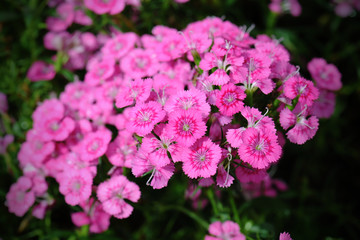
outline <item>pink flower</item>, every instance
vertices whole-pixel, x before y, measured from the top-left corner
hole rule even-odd
[[[220,165],[218,168],[217,173],[216,182],[219,187],[226,188],[231,186],[234,180],[234,176],[233,178],[225,169],[223,165]]]
[[[106,151],[109,143],[111,139],[111,133],[112,132],[107,129],[103,128],[103,129],[98,130],[95,132],[91,132],[85,135],[84,138],[76,150],[76,151],[80,156],[83,161],[91,161],[103,155]]]
[[[54,66],[43,61],[35,61],[31,66],[28,71],[27,74],[27,78],[31,80],[32,81],[37,81],[52,80],[55,76],[56,72],[55,74]]]
[[[267,167],[272,163],[277,161],[280,157],[281,153],[281,148],[277,141],[277,137],[276,134],[270,131],[261,131],[254,128],[248,128],[243,132],[242,136],[243,144],[239,148],[238,152],[241,159],[245,162],[250,164],[253,168],[263,169]]]
[[[289,233],[285,232],[281,233],[280,232],[279,240],[292,240],[292,239]]]
[[[138,36],[134,33],[120,33],[111,39],[107,41],[105,45],[101,48],[101,52],[106,56],[113,56],[114,59],[119,59],[126,55],[129,51],[133,49],[135,44],[138,39]]]
[[[145,50],[139,48],[135,49],[134,49],[127,54],[126,58],[123,58],[121,62],[120,63],[120,67],[121,69],[128,77],[136,79],[136,78],[149,77],[153,76],[158,70],[159,69],[159,65],[157,61],[156,56],[151,50]]]
[[[209,229],[209,233],[213,236],[207,235],[205,236],[205,240],[244,240],[247,238],[240,232],[240,228],[238,224],[234,222],[230,221],[226,221],[222,223],[219,221],[217,221],[210,224]]]
[[[92,69],[86,73],[84,82],[90,85],[93,86],[99,85],[103,83],[114,74],[115,68],[115,63],[114,59],[110,58],[107,58],[102,60],[99,64],[93,65]]]
[[[84,0],[84,5],[91,10],[100,15],[106,13],[110,13],[108,14],[114,15],[121,12],[125,7],[125,0]]]
[[[129,130],[132,131],[141,136],[144,136],[150,133],[153,129],[156,124],[162,121],[166,114],[162,107],[159,103],[152,101],[151,102],[139,104],[132,108],[130,114],[130,118],[129,116],[130,121],[128,127]]]
[[[311,115],[313,115],[319,118],[330,118],[334,112],[335,108],[335,104],[336,100],[335,101],[336,96],[333,92],[322,89],[320,89],[320,93],[319,97],[314,103],[311,108]]]
[[[205,137],[200,139],[192,146],[189,149],[185,148],[183,152],[183,158],[182,156],[183,166],[183,170],[185,174],[192,178],[204,177],[205,178],[215,175],[217,168],[218,163],[220,162],[221,156],[221,149],[219,145],[213,143],[208,137]]]
[[[295,77],[292,77],[285,82],[283,86],[284,88],[284,95],[290,99],[295,99],[298,95],[299,97],[299,102],[303,104],[304,105],[311,106],[316,99],[317,99],[319,95],[319,91],[318,90],[311,81],[307,80],[304,78],[297,75],[293,76]]]
[[[10,188],[10,189],[6,196],[6,204],[8,207],[10,212],[14,213],[16,216],[20,217],[24,215],[28,210],[35,202],[35,195],[33,191],[31,190],[32,186],[32,182],[30,178],[25,176],[21,176]]]
[[[119,131],[119,135],[118,136],[114,141],[110,143],[106,152],[106,155],[111,163],[115,166],[120,166],[131,167],[131,163],[134,158],[136,154],[137,150],[136,146],[137,142],[133,137],[131,132],[125,130],[123,131]]]
[[[318,88],[323,89],[334,91],[341,89],[342,85],[341,78],[341,74],[335,65],[331,64],[328,64],[324,59],[320,58],[314,58],[308,63],[307,67],[312,77],[315,81]]]
[[[194,110],[190,110],[186,111],[182,111],[177,111],[172,113],[169,117],[169,122],[167,126],[168,135],[172,137],[180,144],[186,146],[191,146],[198,139],[205,135],[206,129],[206,125],[201,116],[198,112]]]
[[[241,101],[244,100],[246,96],[243,90],[239,87],[233,84],[227,84],[222,86],[221,90],[217,93],[216,104],[222,114],[226,116],[231,116],[238,112],[240,112],[243,107],[244,103]]]
[[[134,208],[124,200],[126,199],[132,202],[137,202],[140,198],[141,193],[139,187],[134,183],[129,181],[125,176],[120,175],[118,176],[114,176],[106,181],[102,182],[98,187],[97,191],[97,195],[99,200],[102,204],[104,211],[113,216],[120,219],[126,218],[130,216]]]
[[[122,108],[133,104],[136,102],[137,104],[142,103],[143,103],[149,98],[152,87],[152,82],[153,82],[151,78],[147,78],[145,79],[136,79],[133,81],[129,82],[129,84],[120,89],[118,94],[116,98],[116,107],[118,108]]]
[[[51,31],[58,32],[66,30],[73,22],[75,17],[74,6],[73,4],[69,3],[61,3],[56,9],[57,17],[48,17],[46,20],[47,29]]]
[[[175,111],[196,111],[200,113],[203,117],[207,117],[210,112],[210,106],[206,101],[206,96],[203,92],[195,88],[190,90],[184,91],[180,91],[175,95],[171,96],[164,107],[165,109],[169,114]]]
[[[229,129],[226,133],[226,138],[228,142],[233,148],[237,148],[241,146],[243,142],[242,139],[242,135],[246,128],[242,127],[241,128],[233,129]]]
[[[92,19],[88,16],[86,14],[84,11],[84,9],[77,9],[79,10],[75,10],[74,23],[81,24],[79,25],[89,26],[93,24],[93,23]]]
[[[92,188],[93,177],[91,173],[86,169],[76,170],[72,169],[68,169],[62,173],[56,178],[59,182],[59,191],[65,196],[65,200],[68,204],[73,206],[78,204],[89,199],[91,194]]]
[[[291,143],[302,144],[308,140],[314,137],[318,128],[319,122],[318,124],[318,119],[315,115],[307,119],[307,109],[302,109],[297,115],[293,112],[286,108],[281,111],[280,116],[280,123],[282,127],[286,130],[291,127],[295,126],[289,130],[286,134]],[[298,108],[295,108],[294,111],[299,111]]]
[[[14,141],[14,136],[12,135],[7,134],[7,135],[3,136],[5,137],[0,137],[0,155],[5,153],[8,146],[10,144]]]

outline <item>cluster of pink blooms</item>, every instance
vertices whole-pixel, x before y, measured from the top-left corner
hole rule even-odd
[[[129,181],[123,170],[127,168],[132,170],[125,172],[139,178],[146,175],[148,185],[155,189],[165,188],[174,174],[183,174],[201,187],[217,186],[225,189],[239,182],[247,199],[263,195],[272,196],[287,188],[284,183],[270,177],[267,170],[281,158],[285,135],[291,143],[302,144],[314,137],[318,127],[318,116],[325,110],[319,106],[313,115],[313,109],[319,96],[319,89],[325,85],[333,91],[339,86],[330,65],[316,63],[314,75],[315,83],[300,76],[299,69],[291,64],[289,52],[276,40],[263,35],[253,38],[246,29],[216,17],[209,17],[203,20],[189,24],[182,32],[165,26],[154,26],[151,35],[138,36],[134,33],[117,32],[105,42],[101,50],[89,59],[84,80],[69,83],[59,97],[44,101],[33,113],[33,127],[28,133],[18,155],[20,166],[24,174],[11,188],[7,196],[8,210],[21,217],[32,205],[34,215],[41,218],[54,199],[48,195],[46,177],[55,178],[67,204],[80,206],[84,211],[72,215],[73,222],[78,226],[89,224],[91,232],[100,232],[108,229],[110,216],[121,219],[129,217],[141,196],[140,189],[136,183]],[[100,183],[94,183],[98,165],[107,160],[113,166],[108,173],[108,179]],[[231,228],[238,239],[243,239],[237,228],[229,224],[218,224],[209,232],[214,236],[225,234],[222,229]],[[108,125],[114,126],[118,131],[109,131]],[[175,171],[175,165],[180,165],[183,171]],[[275,123],[278,119],[282,128],[277,129]],[[333,87],[323,81],[334,83]]]
[[[297,17],[301,15],[302,9],[301,5],[299,4],[298,0],[271,0],[271,3],[269,4],[269,8],[272,12],[280,14],[286,13],[290,13],[292,16]]]

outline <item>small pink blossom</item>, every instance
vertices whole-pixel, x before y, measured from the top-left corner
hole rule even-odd
[[[276,134],[270,131],[261,131],[254,128],[248,128],[243,132],[242,136],[243,144],[239,148],[238,152],[241,159],[245,162],[250,164],[253,168],[263,169],[267,167],[272,163],[276,162],[280,158],[281,152],[281,148],[277,141],[277,137]]]
[[[335,108],[336,100],[336,96],[333,92],[322,89],[320,89],[320,93],[319,97],[314,103],[311,108],[311,115],[313,115],[319,118],[330,118],[334,112]]]
[[[8,104],[6,95],[4,93],[0,92],[0,113],[4,113],[7,112],[8,108]]]
[[[244,240],[247,238],[240,232],[240,228],[238,224],[229,220],[222,223],[219,221],[213,222],[209,227],[209,233],[212,235],[207,235],[205,236],[205,240]]]
[[[246,96],[243,90],[239,87],[233,84],[227,84],[222,86],[221,90],[217,93],[216,104],[222,114],[226,116],[231,116],[238,112],[240,112],[244,105],[243,101],[241,100],[244,100]]]
[[[292,77],[285,82],[283,86],[284,88],[284,95],[290,99],[294,99],[299,96],[299,102],[303,104],[304,105],[311,106],[316,99],[317,99],[319,95],[319,91],[314,85],[312,81],[307,80],[304,78],[297,75],[293,76],[295,77]]]
[[[119,13],[123,11],[125,7],[125,0],[105,0],[107,1],[101,0],[84,0],[84,5],[89,9],[93,11],[97,14],[101,15],[102,14],[108,13],[112,15],[118,14]]]
[[[217,165],[220,161],[221,157],[221,150],[220,146],[214,143],[209,139],[209,138],[205,137],[200,139],[192,146],[188,149],[184,149],[182,158],[183,164],[183,170],[185,174],[192,178],[204,177],[205,178],[215,175],[217,169]]]
[[[25,176],[21,176],[10,188],[10,189],[6,196],[6,204],[8,207],[10,212],[14,213],[16,216],[20,217],[24,215],[35,202],[35,195],[33,191],[31,190],[32,186],[32,182],[30,178]]]
[[[65,196],[65,200],[68,204],[73,206],[85,201],[90,198],[92,187],[93,178],[91,173],[86,169],[77,170],[69,169],[61,173],[57,178],[59,182],[59,191]]]
[[[198,112],[194,110],[190,110],[186,111],[177,111],[172,113],[169,117],[169,122],[167,126],[169,136],[174,137],[175,141],[182,145],[187,146],[191,146],[198,139],[205,135],[206,129],[206,125],[201,116]]]
[[[292,240],[292,239],[289,233],[285,232],[281,233],[280,232],[279,240]]]
[[[134,49],[128,53],[126,58],[123,58],[120,64],[120,67],[123,72],[128,76],[135,79],[138,78],[146,77],[150,77],[154,75],[158,70],[159,68],[159,64],[156,58],[156,55],[150,50],[145,50],[139,48],[135,49]]]
[[[238,180],[242,183],[244,183],[253,182],[258,183],[265,179],[268,175],[266,169],[254,169],[250,167],[248,167],[238,166],[235,171],[236,176]]]
[[[101,48],[101,52],[106,56],[113,56],[114,59],[119,59],[126,55],[129,51],[133,49],[137,40],[138,40],[138,36],[134,33],[120,33],[111,39],[107,41],[105,45]]]
[[[32,81],[41,81],[52,80],[55,76],[56,72],[55,74],[54,66],[43,61],[35,61],[31,66],[28,71],[27,74],[27,78],[31,80]]]
[[[138,103],[143,103],[149,98],[152,87],[153,82],[151,78],[150,78],[143,79],[134,79],[136,80],[130,82],[120,89],[119,92],[116,97],[116,103],[115,103],[117,108],[122,108],[131,105],[135,103],[140,104]]]
[[[128,127],[129,130],[132,131],[141,136],[144,136],[150,133],[153,129],[155,125],[162,121],[166,114],[162,107],[159,103],[152,101],[151,102],[139,104],[132,108],[130,114],[130,118],[129,116],[130,121]]]
[[[115,166],[120,166],[131,167],[131,163],[134,158],[136,154],[137,150],[136,146],[137,142],[133,137],[131,132],[125,130],[123,131],[119,131],[119,135],[118,136],[114,141],[110,143],[106,152],[106,155],[111,163]]]
[[[206,95],[201,91],[197,89],[193,89],[185,91],[180,91],[169,99],[164,107],[165,109],[169,114],[175,111],[196,111],[200,112],[202,116],[207,117],[210,112],[210,106],[206,101]]]
[[[341,89],[342,85],[341,78],[341,74],[335,65],[331,64],[329,64],[324,60],[326,59],[318,58],[314,58],[308,63],[307,67],[312,77],[315,81],[318,88],[323,89],[334,91]]]
[[[110,58],[106,58],[98,64],[94,65],[92,69],[86,73],[84,81],[88,84],[92,86],[94,86],[99,85],[103,83],[114,74],[115,70],[115,63],[114,59]]]
[[[14,136],[12,135],[7,134],[7,135],[3,136],[5,137],[0,137],[0,155],[6,153],[6,150],[9,144],[11,144],[14,140]]]
[[[234,177],[229,174],[230,173],[226,171],[228,170],[225,170],[224,166],[220,165],[217,170],[217,174],[216,181],[217,185],[222,188],[226,188],[231,186],[234,180]]]
[[[128,180],[125,176],[120,175],[118,176],[114,176],[106,181],[102,182],[98,187],[97,192],[97,196],[102,205],[104,211],[113,216],[120,219],[126,218],[130,216],[134,208],[128,203],[124,200],[128,200],[132,202],[137,202],[140,198],[141,193],[139,187],[134,183]]]
[[[57,17],[48,17],[46,20],[47,29],[51,31],[58,32],[66,30],[69,26],[73,23],[75,15],[74,9],[74,5],[70,3],[61,3],[56,9]]]
[[[84,138],[76,150],[77,152],[80,156],[83,161],[91,161],[103,155],[106,151],[108,147],[108,145],[111,139],[111,131],[108,131],[110,130],[104,128],[99,130],[95,132],[91,132],[85,135]]]

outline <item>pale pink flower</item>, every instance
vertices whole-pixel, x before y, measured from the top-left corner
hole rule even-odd
[[[31,80],[32,81],[41,81],[52,80],[55,76],[56,73],[52,64],[49,64],[43,61],[35,61],[31,66],[28,71],[27,74],[27,78]]]
[[[267,41],[261,40],[255,43],[255,48],[256,46],[257,51],[264,53],[270,58],[272,63],[271,67],[272,69],[273,64],[280,61],[283,62],[289,62],[290,60],[290,55],[286,48],[283,45],[279,44],[279,40],[269,38],[269,41]],[[257,39],[258,38],[262,35],[258,35]]]
[[[90,85],[93,86],[99,85],[103,83],[114,74],[115,70],[115,62],[113,58],[105,58],[99,63],[95,65],[93,65],[92,69],[86,73],[84,82]]]
[[[242,127],[241,128],[233,129],[228,129],[228,131],[226,132],[226,136],[227,142],[232,146],[230,147],[237,148],[241,146],[243,142],[242,139],[242,135],[246,128]]]
[[[7,135],[3,136],[5,137],[0,137],[0,155],[5,153],[8,146],[10,144],[14,141],[14,136],[12,135],[7,134]]]
[[[206,96],[203,92],[195,88],[190,90],[184,91],[180,91],[175,95],[170,97],[170,99],[169,99],[164,107],[165,109],[168,113],[169,114],[175,111],[195,111],[200,113],[203,117],[207,117],[210,112],[210,106],[206,101]]]
[[[341,78],[341,74],[335,65],[331,64],[329,64],[322,58],[314,58],[308,63],[307,67],[312,77],[315,81],[318,88],[323,89],[334,91],[341,89],[342,85]]]
[[[218,163],[220,162],[221,156],[221,150],[220,146],[212,142],[207,136],[198,140],[194,145],[189,148],[184,149],[182,158],[183,164],[183,170],[185,174],[191,178],[195,178],[202,177],[206,178],[215,175],[217,168]]]
[[[93,23],[92,19],[88,16],[86,14],[84,10],[85,9],[77,9],[76,11],[75,9],[74,23],[81,24],[79,25],[89,26],[93,24]]]
[[[159,103],[152,101],[151,102],[138,104],[133,108],[131,110],[129,118],[129,123],[128,128],[131,132],[132,131],[141,136],[144,136],[150,133],[153,129],[155,125],[162,121],[166,114],[162,107]]]
[[[320,93],[319,97],[314,103],[311,108],[311,115],[313,115],[319,118],[330,118],[334,112],[335,108],[336,96],[333,92],[322,89],[320,89]]]
[[[239,148],[238,152],[240,157],[244,162],[249,163],[252,167],[256,168],[261,169],[267,168],[270,164],[276,162],[280,158],[281,152],[281,148],[277,141],[277,137],[276,134],[270,131],[263,131],[253,128],[248,128],[243,132],[242,136],[243,144]]]
[[[272,12],[279,13],[285,13],[290,12],[291,15],[295,17],[297,17],[301,14],[302,8],[298,1],[299,0],[271,0],[271,3],[269,4],[269,8]]]
[[[91,173],[86,169],[76,170],[72,169],[68,169],[57,176],[57,180],[59,183],[59,190],[65,197],[66,203],[73,206],[78,204],[89,199],[92,191],[93,177]]]
[[[114,59],[119,59],[126,55],[129,51],[133,49],[137,40],[138,40],[138,36],[134,33],[120,33],[111,39],[107,41],[103,47],[101,48],[101,52],[106,56],[113,56]]]
[[[116,97],[116,103],[115,103],[117,108],[122,108],[133,104],[136,103],[136,104],[143,103],[149,98],[152,87],[152,82],[153,82],[151,78],[150,78],[143,79],[134,79],[136,80],[130,82],[120,89],[119,92]]]
[[[138,78],[146,77],[150,77],[154,75],[159,69],[159,64],[156,58],[156,55],[150,50],[146,50],[138,48],[134,49],[127,54],[126,58],[123,58],[121,62],[120,63],[120,67],[123,72],[128,76],[135,79]]]
[[[226,116],[231,116],[238,112],[240,112],[244,105],[243,101],[241,100],[244,100],[246,96],[243,89],[240,88],[240,87],[230,83],[222,86],[221,90],[217,93],[216,104],[222,114]]]
[[[196,110],[190,110],[186,111],[182,110],[183,111],[177,111],[172,113],[169,117],[169,122],[167,126],[168,135],[171,137],[180,144],[186,146],[191,146],[198,139],[202,137],[205,133],[207,128],[205,123],[202,119],[201,114],[200,116]]]
[[[208,235],[205,236],[205,240],[244,240],[247,238],[240,232],[240,228],[238,224],[229,220],[222,223],[219,221],[213,222],[209,227],[209,232],[212,236]]]
[[[292,239],[289,233],[285,232],[281,233],[280,232],[279,240],[292,240]]]
[[[245,106],[241,111],[242,116],[246,119],[248,123],[247,127],[250,128],[250,127],[258,129],[265,130],[265,129],[271,131],[275,133],[276,132],[275,125],[273,119],[267,116],[262,114],[258,109],[253,107]]]
[[[125,0],[84,0],[84,5],[89,9],[93,11],[97,14],[101,15],[102,14],[108,13],[112,15],[118,14],[119,13],[123,11],[125,7]]]
[[[283,86],[284,95],[290,99],[294,99],[299,96],[299,102],[303,104],[304,105],[311,106],[316,99],[317,99],[319,95],[319,91],[314,85],[312,81],[307,80],[304,78],[297,75],[295,75],[286,81]]]
[[[46,20],[47,29],[51,31],[53,31],[57,32],[66,30],[69,26],[73,23],[75,15],[74,9],[74,5],[70,3],[61,3],[56,9],[56,11],[57,17],[48,17]]]
[[[17,181],[16,183],[12,184],[9,191],[6,195],[6,204],[9,210],[9,212],[13,213],[17,216],[20,217],[24,215],[35,202],[35,195],[33,191],[31,190],[32,186],[32,182],[30,178],[25,176],[21,176]]]
[[[110,130],[109,130],[105,128],[98,130],[95,132],[91,132],[85,135],[84,138],[77,148],[76,151],[80,156],[83,161],[91,161],[103,155],[106,151],[112,135]]]
[[[90,87],[85,83],[81,81],[74,81],[76,82],[69,83],[65,86],[65,90],[61,93],[59,98],[62,103],[70,107],[75,110],[78,110],[80,105],[80,101],[87,92]]]
[[[129,168],[131,167],[131,163],[134,158],[136,154],[137,150],[136,146],[137,142],[133,137],[131,132],[124,130],[123,131],[119,131],[119,135],[118,136],[114,141],[110,143],[106,152],[106,155],[111,163],[115,166],[124,166]]]
[[[141,193],[139,187],[134,183],[130,181],[124,176],[120,175],[121,176],[115,176],[101,183],[98,187],[97,192],[97,196],[99,200],[102,204],[104,211],[113,216],[120,219],[126,218],[130,216],[134,208],[128,203],[124,200],[128,200],[132,202],[137,202],[140,198]]]
[[[222,188],[226,188],[231,186],[234,180],[234,177],[231,176],[227,170],[226,171],[223,165],[219,165],[221,166],[218,166],[217,173],[216,181],[217,185],[218,186]]]

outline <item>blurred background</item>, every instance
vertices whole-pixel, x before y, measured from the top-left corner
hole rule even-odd
[[[360,11],[354,9],[349,16],[341,17],[334,12],[336,1],[324,0],[298,0],[303,10],[297,18],[286,12],[279,14],[272,13],[269,9],[267,0],[192,0],[180,5],[170,0],[143,0],[139,9],[127,7],[120,14],[112,16],[108,15],[99,16],[89,12],[95,24],[89,26],[74,25],[69,28],[69,32],[77,30],[96,33],[109,31],[109,25],[115,24],[124,31],[134,31],[140,35],[149,34],[155,25],[164,25],[183,30],[189,23],[203,19],[208,16],[218,16],[239,26],[256,24],[251,36],[262,34],[276,37],[290,51],[292,64],[300,66],[300,74],[311,80],[306,64],[314,57],[320,57],[337,66],[342,75],[343,88],[337,93],[335,112],[330,119],[321,119],[319,129],[314,138],[301,146],[287,143],[274,175],[288,184],[289,189],[274,198],[263,197],[247,201],[235,202],[240,215],[241,229],[251,229],[255,239],[278,239],[278,232],[288,231],[294,239],[345,239],[360,239],[360,207],[358,193],[360,189],[360,116],[358,112],[360,103]],[[193,210],[188,202],[183,199],[185,188],[180,175],[171,181],[168,188],[156,191],[144,187],[141,202],[130,218],[121,221],[112,218],[110,228],[107,232],[97,235],[83,236],[80,229],[75,228],[70,219],[71,208],[65,204],[62,195],[56,193],[59,197],[56,204],[43,220],[34,219],[29,215],[19,218],[9,212],[4,204],[6,195],[10,186],[22,174],[17,165],[17,153],[21,143],[25,141],[25,134],[32,126],[31,115],[38,103],[52,95],[60,93],[68,82],[74,80],[74,73],[82,80],[85,70],[71,72],[61,68],[52,81],[31,82],[26,77],[27,70],[35,60],[50,60],[55,52],[44,49],[43,38],[47,31],[45,21],[47,17],[53,15],[55,10],[47,5],[47,1],[37,0],[1,0],[0,8],[0,91],[7,95],[9,108],[8,113],[1,115],[3,125],[0,137],[6,132],[14,135],[14,142],[9,145],[6,153],[0,155],[0,239],[181,239],[203,239],[207,231],[196,223],[191,211],[210,222],[211,210],[208,206],[200,211]],[[224,206],[228,206],[228,201],[225,197]]]

